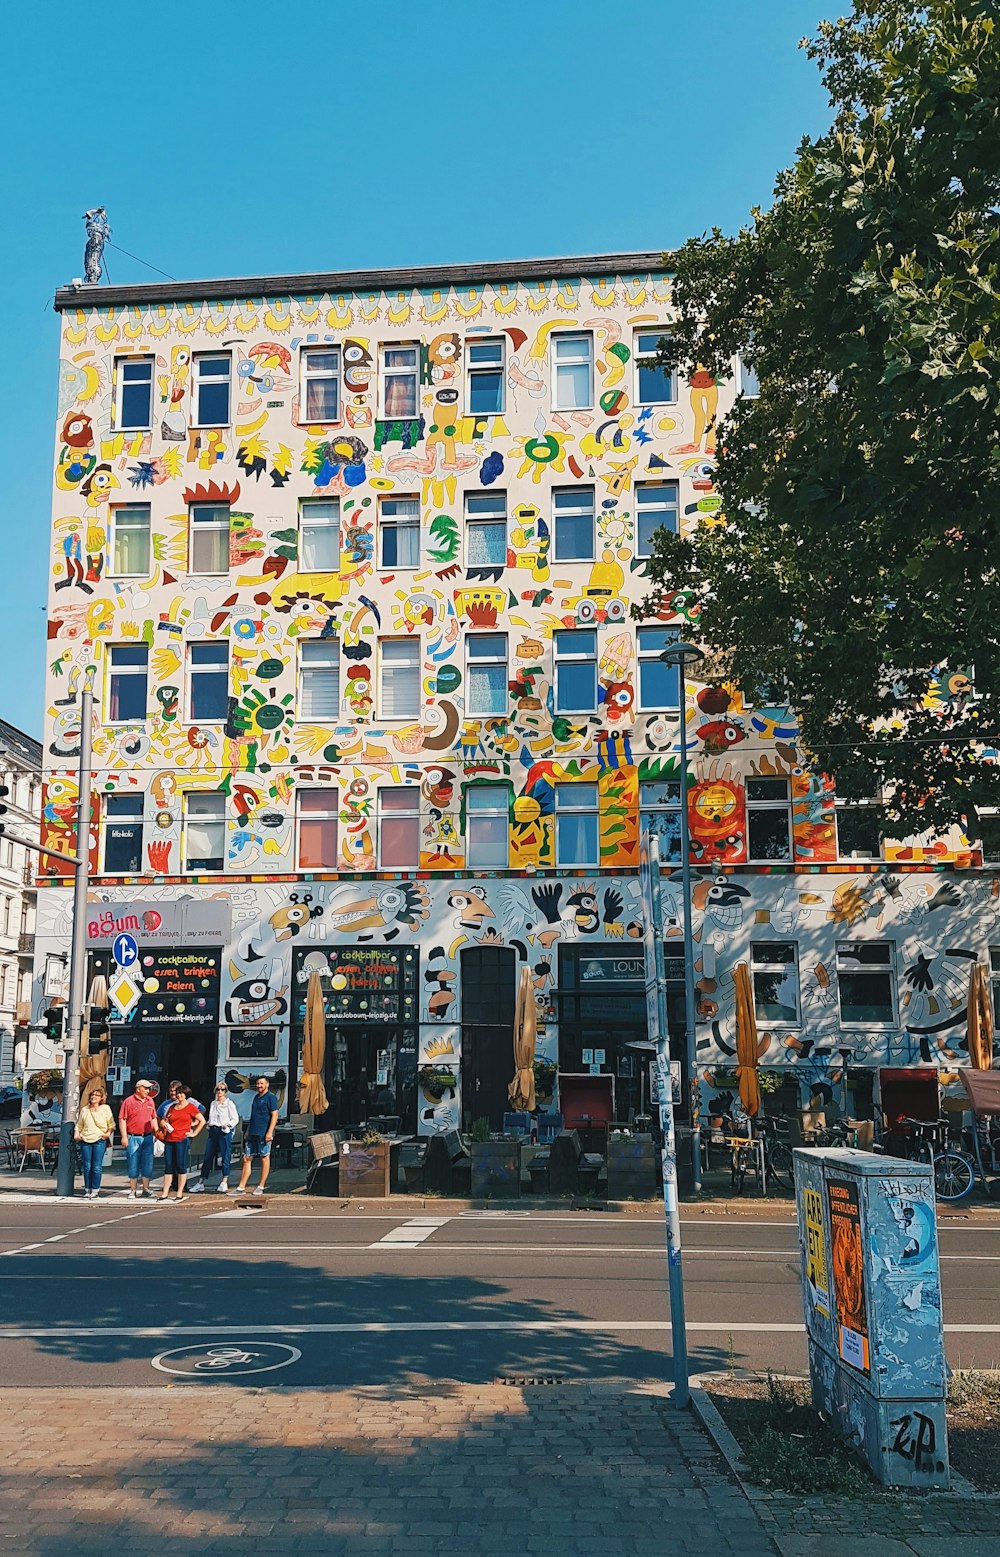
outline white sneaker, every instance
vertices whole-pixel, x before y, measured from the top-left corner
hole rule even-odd
[[[252,1192],[253,1196],[258,1198],[263,1197],[265,1192],[262,1187],[258,1186]]]
[[[187,1193],[194,1193],[205,1192],[205,1184],[199,1180],[198,1182],[190,1186]]]
[[[139,1198],[138,1191],[129,1189],[126,1199],[130,1200],[136,1200]]]
[[[226,1180],[222,1180],[217,1188],[217,1193],[228,1195],[230,1191],[228,1183]]]
[[[89,1190],[84,1190],[84,1199],[89,1201],[92,1197],[92,1192]]]

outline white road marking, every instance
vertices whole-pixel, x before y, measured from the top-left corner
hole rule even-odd
[[[256,1325],[196,1325],[116,1327],[68,1327],[49,1325],[42,1327],[0,1327],[0,1341],[108,1338],[160,1339],[177,1337],[228,1336],[250,1337],[350,1334],[404,1334],[458,1332],[516,1332],[520,1333],[613,1332],[662,1333],[671,1331],[671,1321],[565,1319],[561,1320],[506,1320],[498,1318],[485,1321],[413,1321]],[[745,1318],[722,1322],[686,1321],[688,1332],[719,1334],[737,1333],[804,1334],[803,1323],[764,1323]],[[944,1331],[950,1334],[1000,1334],[1000,1324],[945,1324]]]
[[[17,1248],[0,1251],[0,1258],[44,1249],[48,1245],[59,1243],[70,1237],[88,1230],[101,1229],[108,1225],[112,1225],[147,1214],[153,1208],[145,1208],[142,1210],[123,1217],[114,1218],[109,1221],[92,1222],[77,1228],[72,1228],[41,1241],[21,1246]]]
[[[389,1247],[399,1249],[415,1248],[452,1219],[448,1217],[419,1217],[409,1220],[404,1224],[389,1231],[383,1238],[368,1246],[374,1249]]]

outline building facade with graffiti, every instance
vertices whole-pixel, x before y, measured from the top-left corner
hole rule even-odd
[[[654,531],[725,522],[714,485],[716,420],[752,383],[737,361],[730,380],[667,374],[653,359],[671,318],[670,282],[659,255],[636,254],[516,264],[59,291],[62,343],[55,443],[42,843],[68,855],[75,846],[80,686],[95,675],[94,797],[89,824],[92,968],[114,977],[113,937],[134,933],[140,954],[111,1044],[123,1067],[183,1073],[200,1089],[225,1074],[238,1094],[263,1069],[294,1089],[308,973],[319,971],[326,994],[328,1090],[342,1119],[395,1111],[424,1133],[504,1109],[517,975],[529,966],[539,1013],[537,1084],[543,1107],[557,1099],[559,1071],[613,1074],[619,1117],[643,1106],[646,1026],[638,851],[643,826],[660,836],[673,1039],[680,1046],[679,674],[659,658],[673,640],[697,636],[696,603],[681,591],[640,622],[630,608],[647,595]],[[961,1061],[970,966],[999,942],[997,876],[966,837],[883,839],[876,806],[844,806],[805,762],[792,709],[686,679],[700,1074],[711,1088],[734,1062],[734,968],[750,964],[762,1064],[798,1077],[807,1093],[850,1067]],[[71,874],[47,857],[39,897],[38,1012],[45,959],[69,941]]]

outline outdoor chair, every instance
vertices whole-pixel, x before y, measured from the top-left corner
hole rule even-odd
[[[345,1136],[342,1131],[332,1131],[313,1135],[309,1139],[309,1145],[313,1160],[307,1170],[305,1187],[306,1193],[316,1192],[325,1196],[334,1196],[339,1193],[340,1145]]]
[[[540,1145],[550,1145],[562,1131],[564,1127],[564,1115],[559,1112],[540,1113],[536,1117],[537,1137]]]
[[[532,1116],[527,1112],[504,1112],[503,1119],[503,1134],[521,1140],[529,1136],[532,1128]]]
[[[23,1129],[19,1132],[18,1143],[18,1148],[21,1154],[18,1172],[23,1171],[29,1157],[36,1157],[38,1161],[38,1166],[44,1170],[46,1166],[45,1153],[45,1134],[41,1127],[34,1129]]]

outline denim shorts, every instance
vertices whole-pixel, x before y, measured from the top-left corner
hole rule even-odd
[[[270,1157],[272,1142],[264,1137],[252,1135],[248,1135],[245,1140],[244,1155],[254,1158]]]
[[[154,1136],[150,1133],[145,1135],[129,1135],[127,1142],[127,1172],[129,1180],[149,1179],[152,1173]]]
[[[164,1143],[164,1150],[163,1169],[165,1175],[185,1175],[188,1171],[190,1152],[190,1138],[178,1141],[168,1141]]]

